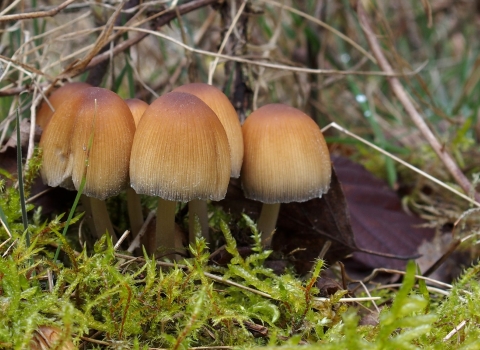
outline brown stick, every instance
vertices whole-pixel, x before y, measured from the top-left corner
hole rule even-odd
[[[42,11],[27,13],[16,14],[10,15],[0,16],[0,22],[12,21],[17,20],[21,20],[37,18],[50,17],[54,16],[59,12],[65,8],[76,0],[66,0],[66,1],[54,8],[50,10],[46,11]]]
[[[391,76],[386,76],[392,90],[412,120],[431,146],[455,180],[467,195],[473,192],[476,202],[480,201],[480,196],[474,189],[470,182],[460,169],[452,157],[446,151],[442,145],[437,139],[413,104],[398,78]],[[357,11],[359,20],[373,54],[377,60],[379,66],[385,73],[394,73],[392,67],[385,57],[375,34],[372,29],[370,22],[361,1],[357,2]]]
[[[26,86],[21,86],[7,89],[3,90],[0,90],[0,97],[8,96],[12,96],[17,95],[25,91],[31,91],[35,88],[34,87],[33,85],[24,85]]]

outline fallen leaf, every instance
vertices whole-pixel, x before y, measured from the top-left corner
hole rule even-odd
[[[435,234],[433,229],[419,227],[426,222],[419,218],[408,214],[403,211],[400,199],[396,193],[383,181],[375,177],[362,166],[342,157],[334,157],[333,162],[347,200],[351,222],[357,247],[382,253],[406,256],[412,256],[418,254],[418,248],[423,242],[432,240]],[[355,266],[359,269],[363,268],[368,269],[379,267],[401,269],[405,267],[406,261],[378,256],[359,252],[354,252],[352,261],[346,262],[348,267]]]
[[[272,240],[272,249],[283,254],[283,259],[287,258],[292,262],[299,273],[308,272],[327,241],[332,242],[324,258],[330,265],[353,253],[353,259],[349,259],[349,266],[353,265],[357,268],[371,269],[376,267],[403,268],[408,257],[413,258],[418,255],[417,248],[423,241],[432,239],[434,234],[433,230],[418,227],[423,221],[404,212],[397,194],[381,180],[376,178],[361,166],[345,158],[335,157],[333,161],[332,181],[329,191],[322,197],[299,203],[294,202],[281,205],[276,231]],[[262,203],[247,199],[243,195],[239,180],[231,180],[226,198],[219,203],[237,219],[244,213],[257,220]],[[274,260],[269,263],[279,268],[286,264]],[[241,237],[236,237],[241,242]]]

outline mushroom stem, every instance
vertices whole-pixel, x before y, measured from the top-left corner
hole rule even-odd
[[[259,218],[257,222],[257,227],[259,232],[261,232],[262,243],[264,247],[270,247],[271,243],[277,220],[280,208],[280,203],[276,203],[270,204],[264,203],[262,207],[261,213]]]
[[[82,202],[87,212],[91,218],[90,227],[96,237],[100,238],[106,231],[110,235],[114,244],[118,241],[110,219],[106,205],[105,201],[83,195],[82,196]]]
[[[142,208],[141,204],[140,197],[131,187],[128,187],[126,191],[127,199],[127,207],[131,230],[132,230],[133,237],[136,237],[142,226],[144,222]]]
[[[160,198],[159,198],[158,202],[157,211],[156,231],[155,244],[150,240],[148,248],[149,254],[153,248],[153,253],[159,245],[166,250],[169,255],[172,251],[176,251],[175,228],[175,219],[176,201],[172,201]]]
[[[195,199],[188,202],[189,210],[189,243],[194,245],[196,237],[196,217],[200,225],[201,234],[205,239],[207,243],[210,243],[209,230],[208,217],[207,202],[204,200]]]

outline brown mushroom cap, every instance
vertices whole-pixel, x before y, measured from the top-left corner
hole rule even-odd
[[[33,336],[29,344],[28,350],[33,350],[55,349],[62,350],[72,350],[77,349],[72,341],[71,336],[67,334],[59,328],[55,326],[40,326],[33,332]]]
[[[231,177],[239,178],[243,160],[244,148],[241,126],[236,111],[226,95],[220,90],[214,86],[202,83],[192,83],[176,88],[174,91],[189,93],[198,97],[212,109],[220,120],[226,132],[231,152],[231,162],[232,166],[231,171]]]
[[[131,99],[126,99],[125,101],[126,103],[129,107],[132,113],[135,122],[135,126],[138,126],[138,124],[145,110],[147,109],[148,105],[147,103],[139,99],[133,98]]]
[[[74,97],[77,92],[88,87],[92,87],[90,84],[82,82],[75,82],[73,83],[67,83],[53,92],[48,98],[51,105],[55,110],[64,102]],[[44,131],[51,119],[54,113],[46,101],[43,101],[39,108],[37,112],[36,119],[36,124],[40,126]]]
[[[241,178],[244,191],[246,197],[266,203],[286,203],[294,201],[301,202],[320,196],[328,191],[331,175],[331,166],[328,148],[318,125],[306,114],[292,107],[280,104],[271,104],[262,107],[251,114],[246,120],[242,127],[245,146],[245,152]]]
[[[42,177],[48,185],[79,189],[86,167],[87,152],[89,151],[88,168],[86,175],[86,183],[83,193],[88,196],[103,199],[117,194],[128,185],[128,171],[130,154],[135,128],[133,117],[127,104],[116,94],[106,89],[91,87],[82,90],[73,98],[60,105],[51,120],[40,141],[40,145],[43,149]],[[90,139],[93,134],[93,141],[89,150]]]
[[[205,199],[220,200],[225,196],[230,176],[230,155],[227,137],[222,125],[212,110],[198,98],[190,94],[178,92],[171,92],[156,99],[146,110],[141,119],[136,132],[132,148],[130,167],[131,186],[138,193],[156,196],[172,201],[181,201],[185,202],[195,199]]]

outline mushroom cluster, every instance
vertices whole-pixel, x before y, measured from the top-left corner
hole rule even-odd
[[[127,191],[128,209],[132,230],[135,236],[143,225],[143,216],[139,194],[158,197],[156,235],[148,235],[144,241],[148,253],[152,254],[160,247],[170,253],[178,253],[184,246],[175,233],[176,202],[189,202],[189,242],[193,242],[198,229],[208,242],[208,225],[207,200],[217,201],[225,197],[230,177],[240,177],[245,197],[264,202],[258,224],[264,246],[270,245],[281,203],[307,200],[320,196],[328,190],[331,173],[330,159],[325,141],[319,127],[309,116],[294,108],[279,104],[266,105],[253,112],[241,127],[235,110],[227,97],[218,89],[207,84],[195,83],[182,86],[158,98],[149,105],[138,99],[123,100],[113,92],[81,83],[71,83],[51,94],[49,106],[45,103],[39,108],[39,119],[44,129],[40,145],[43,149],[42,177],[48,185],[84,190],[84,207],[90,208],[94,231],[100,236],[106,232],[116,239],[104,200],[123,190]]]

